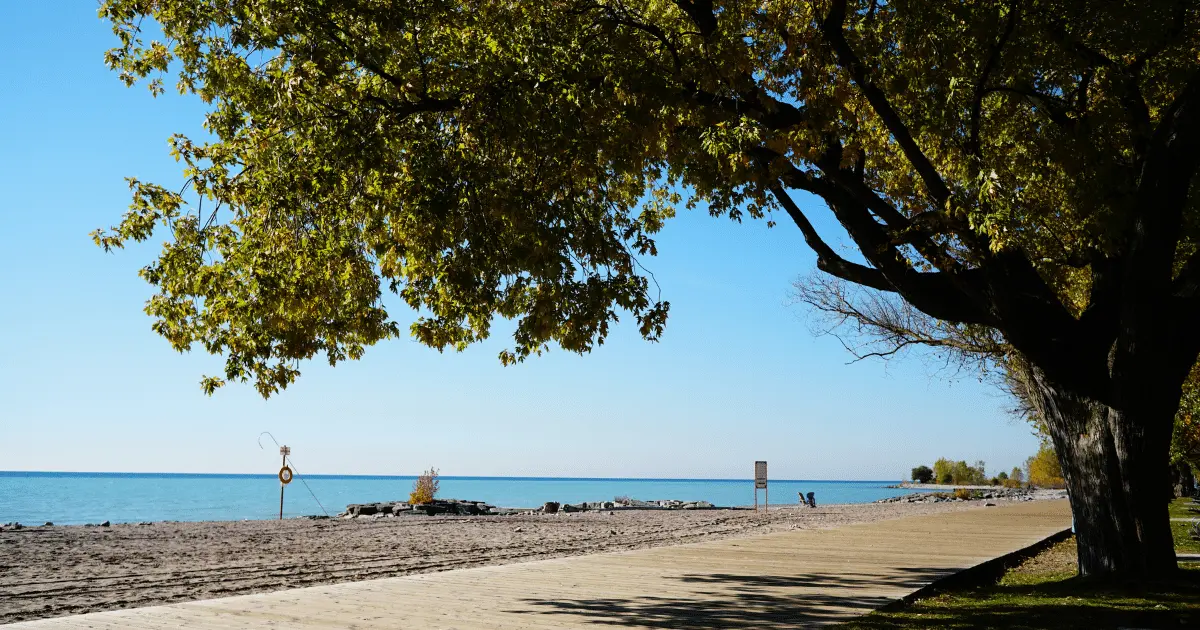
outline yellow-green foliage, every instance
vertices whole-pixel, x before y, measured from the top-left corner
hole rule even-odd
[[[1036,454],[1027,459],[1026,466],[1029,472],[1029,481],[1032,485],[1040,487],[1057,488],[1065,487],[1065,482],[1057,456],[1053,447],[1047,442],[1043,442]]]
[[[429,503],[435,498],[439,488],[438,471],[434,468],[430,468],[417,478],[413,485],[413,489],[408,502],[415,505]]]
[[[825,271],[919,301],[927,313],[950,321],[1008,328],[986,296],[1001,287],[991,280],[1025,270],[996,296],[997,304],[1049,303],[1069,317],[1089,306],[1092,272],[1076,260],[1119,261],[1144,206],[1134,188],[1144,168],[1191,176],[1170,157],[1146,158],[1189,120],[1181,111],[1200,45],[1188,2],[805,2],[594,1],[286,2],[275,0],[104,0],[98,8],[117,38],[104,60],[129,85],[145,80],[154,94],[171,85],[206,102],[204,138],[172,137],[170,150],[182,166],[183,188],[130,179],[131,207],[116,226],[93,235],[105,249],[166,240],[160,256],[141,269],[154,291],[146,307],[156,331],[181,351],[195,346],[226,357],[225,373],[202,381],[207,392],[229,381],[253,381],[266,396],[295,381],[299,362],[320,356],[332,364],[358,358],[375,342],[402,336],[408,307],[422,313],[407,331],[434,348],[459,350],[487,338],[498,316],[512,320],[512,345],[499,356],[505,363],[537,355],[553,344],[583,354],[604,341],[619,314],[649,340],[660,336],[670,305],[658,298],[636,257],[655,255],[657,234],[682,206],[736,219],[790,216],[788,190],[822,195],[870,265],[850,264],[809,233]],[[1195,203],[1189,199],[1161,212],[1187,225],[1177,256],[1180,265],[1196,248]],[[1030,338],[1049,349],[1059,334],[1050,328]],[[1021,308],[1010,323],[1032,334]],[[163,35],[148,38],[143,22]],[[399,319],[388,309],[403,300]]]
[[[941,457],[933,465],[934,479],[937,483],[963,485],[985,485],[989,482],[984,474],[984,462],[976,462],[976,466],[970,466],[964,461],[955,462]]]
[[[1192,370],[1188,379],[1184,384],[1182,396],[1176,418],[1171,449],[1171,458],[1173,463],[1183,462],[1200,471],[1200,362]]]

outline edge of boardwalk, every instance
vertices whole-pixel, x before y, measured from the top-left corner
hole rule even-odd
[[[1028,546],[937,579],[905,596],[877,609],[883,611],[894,611],[908,606],[918,600],[925,599],[943,591],[974,586],[997,581],[1010,569],[1056,544],[1069,539],[1073,534],[1073,529],[1069,527],[1052,534]]]

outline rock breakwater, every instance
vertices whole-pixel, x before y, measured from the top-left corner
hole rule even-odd
[[[502,508],[485,502],[455,499],[436,499],[430,503],[413,504],[403,501],[379,502],[347,505],[346,510],[337,516],[343,518],[376,518],[418,516],[498,516],[569,513],[596,511],[637,510],[698,510],[721,509],[706,501],[690,501],[672,500],[641,501],[634,499],[622,498],[614,501],[570,503],[548,502],[537,508]]]

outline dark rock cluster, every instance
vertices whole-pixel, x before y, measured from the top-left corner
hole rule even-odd
[[[1024,489],[997,488],[985,490],[969,490],[965,492],[917,492],[875,501],[877,503],[930,503],[960,501],[1001,499],[1013,501],[1024,501],[1033,500],[1033,491]]]
[[[338,515],[342,518],[378,518],[420,515],[433,516],[438,515],[469,516],[493,515],[574,513],[592,511],[635,510],[682,510],[715,509],[714,505],[706,501],[689,501],[669,500],[645,501],[623,498],[617,501],[585,502],[574,504],[565,504],[557,502],[547,502],[542,506],[535,509],[520,509],[502,508],[480,501],[470,501],[455,499],[436,499],[429,503],[415,505],[401,501],[355,504],[348,505],[345,512]]]
[[[452,515],[465,516],[492,515],[505,515],[519,512],[519,510],[500,508],[481,501],[469,501],[454,499],[436,499],[429,503],[413,505],[403,501],[356,504],[348,505],[346,511],[339,515],[341,518],[418,516]]]

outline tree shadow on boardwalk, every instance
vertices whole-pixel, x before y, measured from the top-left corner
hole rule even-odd
[[[685,575],[675,579],[696,588],[685,596],[656,596],[651,594],[622,598],[564,599],[555,600],[527,599],[522,601],[534,607],[534,614],[575,616],[573,620],[610,626],[706,629],[729,628],[806,628],[847,619],[891,603],[900,596],[954,572],[942,569],[905,568],[892,575],[812,573],[788,576],[721,574]],[[877,591],[885,586],[897,596],[885,596]]]

